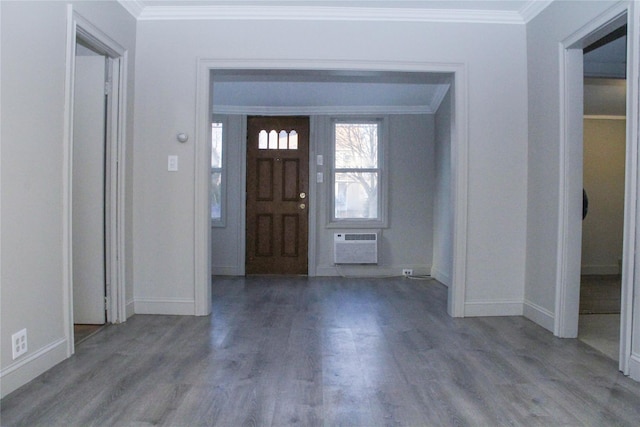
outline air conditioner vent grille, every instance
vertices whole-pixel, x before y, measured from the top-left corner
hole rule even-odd
[[[346,233],[344,236],[344,240],[349,241],[367,241],[371,240],[375,241],[377,236],[375,233],[356,233],[358,234],[350,233]]]
[[[334,264],[378,264],[377,249],[377,233],[336,233],[334,236]]]

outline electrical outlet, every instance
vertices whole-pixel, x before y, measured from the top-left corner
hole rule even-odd
[[[413,270],[411,269],[403,269],[402,271],[402,275],[405,276],[412,276],[413,274]]]
[[[24,330],[19,331],[12,335],[12,355],[14,360],[23,354],[27,352],[28,347],[27,346],[27,329],[22,329]]]

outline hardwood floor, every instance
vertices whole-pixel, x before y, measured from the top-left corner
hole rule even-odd
[[[446,288],[436,282],[403,279],[273,278],[215,278],[213,290],[213,315],[206,317],[137,315],[125,323],[105,328],[79,345],[75,355],[1,401],[1,425],[112,426],[165,425],[169,426],[316,425],[387,426],[512,425],[637,426],[640,419],[640,385],[618,373],[616,362],[576,339],[556,339],[551,333],[521,317],[451,319],[446,313]]]

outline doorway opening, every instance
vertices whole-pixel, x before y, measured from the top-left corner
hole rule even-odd
[[[73,119],[72,202],[72,234],[74,342],[77,343],[106,323],[108,307],[106,306],[107,286],[107,273],[109,260],[107,256],[108,246],[107,236],[109,232],[106,214],[108,207],[107,187],[106,148],[109,94],[105,89],[109,81],[109,59],[78,37],[76,44],[74,79]]]
[[[582,231],[580,298],[580,313],[578,329],[578,338],[615,360],[619,361],[623,234],[624,225],[626,142],[626,44],[627,26],[623,25],[583,49],[584,73],[583,181],[584,201]]]
[[[560,337],[577,338],[580,310],[580,283],[582,264],[583,160],[585,121],[585,106],[583,102],[585,95],[585,60],[583,50],[628,24],[628,6],[622,4],[611,8],[598,18],[563,41],[561,46],[560,77],[560,108],[559,202],[558,246],[557,259],[554,334]],[[631,368],[635,363],[631,355],[633,320],[633,305],[637,219],[638,208],[636,204],[638,158],[637,157],[638,95],[637,65],[631,59],[637,46],[636,36],[630,31],[627,49],[623,49],[629,57],[625,68],[628,78],[624,92],[626,97],[626,111],[622,114],[626,120],[624,142],[625,158],[623,232],[620,261],[621,281],[619,336],[619,368],[625,375],[634,375]],[[590,209],[594,209],[590,200]]]
[[[63,244],[65,295],[65,325],[68,357],[74,353],[76,342],[106,324],[126,321],[124,256],[125,160],[126,75],[127,61],[126,50],[69,6],[66,80],[68,89],[65,104],[64,188],[64,225]],[[91,325],[77,328],[77,338],[75,325]]]
[[[389,113],[372,110],[370,105],[343,105],[343,111],[330,111],[326,104],[297,102],[296,109],[273,104],[234,104],[256,94],[261,87],[274,86],[281,89],[277,97],[261,95],[258,99],[265,103],[306,92],[299,88],[310,80],[318,85],[337,82],[374,83],[384,79],[408,83],[416,82],[448,87],[439,94],[445,108],[434,109],[431,114],[438,112],[438,130],[447,149],[439,153],[443,169],[439,188],[443,190],[440,198],[442,209],[434,215],[449,228],[438,236],[438,273],[449,286],[448,311],[454,317],[464,317],[464,294],[466,271],[467,177],[466,102],[465,69],[463,65],[395,64],[392,70],[388,64],[364,64],[353,62],[328,62],[318,70],[301,69],[298,62],[266,64],[257,60],[255,70],[245,60],[237,64],[227,61],[201,60],[198,69],[199,90],[196,146],[197,156],[208,160],[212,155],[212,128],[222,126],[222,141],[232,134],[232,142],[226,141],[221,171],[207,162],[199,162],[195,165],[199,183],[195,201],[197,233],[196,252],[197,265],[196,286],[196,308],[200,314],[207,314],[211,306],[209,302],[211,275],[245,275],[246,210],[247,166],[246,159],[247,117],[253,115],[271,116],[292,115],[310,116],[310,133],[312,137],[308,175],[311,182],[308,195],[309,213],[308,272],[310,276],[336,274],[331,255],[333,231],[324,225],[330,212],[327,202],[326,180],[331,166],[323,154],[326,147],[316,147],[314,141],[325,141],[330,128],[326,123],[332,115],[349,114],[358,117]],[[236,183],[232,188],[218,190],[219,178]],[[219,215],[218,200],[229,205]],[[326,91],[315,90],[315,94],[326,95]],[[248,90],[238,90],[238,85],[247,86]]]

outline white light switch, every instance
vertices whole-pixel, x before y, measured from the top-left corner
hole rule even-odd
[[[168,158],[168,171],[178,171],[178,156],[176,155],[169,155]]]
[[[317,161],[316,163],[318,166],[322,166],[323,164],[323,155],[317,155]]]
[[[322,172],[318,172],[317,174],[316,181],[318,183],[323,183],[323,174]]]

